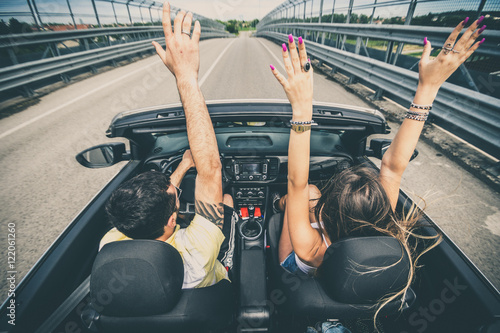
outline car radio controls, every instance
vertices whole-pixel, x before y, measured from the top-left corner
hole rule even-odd
[[[239,198],[241,198],[243,194],[240,190],[239,192],[236,193],[236,197]]]
[[[251,191],[248,191],[247,194],[250,198],[252,196],[255,194]]]
[[[258,193],[258,197],[260,198],[264,198],[264,194],[265,195],[263,191],[259,191]]]
[[[279,158],[256,158],[242,157],[240,158],[236,158],[226,159],[223,161],[225,174],[228,179],[237,181],[250,182],[267,181],[276,179],[279,171]]]

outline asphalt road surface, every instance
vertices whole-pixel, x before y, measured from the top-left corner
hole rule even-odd
[[[123,167],[124,163],[105,169],[87,169],[76,163],[74,155],[91,146],[112,141],[105,136],[106,129],[114,115],[121,111],[163,104],[180,102],[174,79],[157,56],[152,56],[67,86],[43,97],[39,103],[21,112],[0,121],[0,226],[0,279],[5,282],[7,267],[7,224],[14,223],[16,227],[16,267],[18,281],[24,276],[71,221],[102,187]],[[418,148],[421,155],[409,165],[403,181],[403,189],[414,196],[423,196],[429,204],[427,212],[463,250],[498,288],[500,283],[500,195],[488,188],[484,184],[430,147],[420,141]],[[200,78],[201,88],[207,100],[242,98],[286,98],[281,86],[275,81],[268,64],[273,64],[284,74],[279,46],[267,40],[252,38],[244,34],[236,39],[215,39],[200,42],[201,58]],[[362,100],[321,74],[314,74],[314,100],[369,107]],[[0,299],[5,299],[7,292],[6,283],[1,282]]]

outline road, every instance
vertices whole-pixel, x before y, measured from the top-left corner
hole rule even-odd
[[[70,222],[101,188],[117,173],[124,163],[105,169],[86,169],[77,164],[73,156],[91,146],[111,141],[104,134],[114,114],[124,110],[179,102],[174,78],[155,55],[67,86],[43,97],[38,104],[0,121],[0,203],[1,280],[5,281],[7,254],[7,223],[16,224],[16,267],[18,280],[23,277]],[[404,177],[403,188],[414,195],[425,197],[429,204],[428,213],[457,243],[499,288],[500,284],[500,195],[490,190],[472,175],[462,170],[454,163],[421,141],[419,158],[411,163]],[[207,100],[238,98],[286,98],[285,94],[270,72],[269,64],[273,64],[283,73],[280,46],[263,39],[249,38],[246,33],[239,38],[202,41],[200,45],[201,54],[200,77],[201,88]],[[323,75],[314,73],[314,100],[332,102],[368,107],[364,101]],[[6,286],[2,282],[0,293],[2,301],[6,296]]]

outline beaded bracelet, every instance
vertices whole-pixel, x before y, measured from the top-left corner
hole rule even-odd
[[[419,112],[408,110],[406,114],[405,118],[413,120],[422,121],[426,121],[428,118],[428,112]]]
[[[425,110],[429,111],[432,110],[432,104],[430,105],[419,105],[415,104],[412,102],[410,106],[410,107],[418,109]]]
[[[318,124],[313,121],[315,120],[307,121],[296,121],[290,120],[290,125],[316,125]]]

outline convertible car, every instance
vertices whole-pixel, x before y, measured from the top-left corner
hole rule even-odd
[[[112,121],[106,134],[109,138],[126,138],[130,144],[114,143],[93,147],[77,155],[77,160],[84,166],[92,168],[109,166],[124,160],[128,161],[114,179],[110,181],[58,238],[17,287],[12,298],[5,301],[1,309],[0,332],[303,332],[320,323],[339,321],[353,332],[374,332],[374,313],[382,296],[402,288],[408,276],[408,262],[398,243],[389,237],[348,238],[331,245],[326,253],[321,276],[297,276],[289,274],[278,265],[277,250],[283,215],[272,211],[272,193],[286,193],[288,144],[292,111],[288,102],[272,100],[233,100],[207,102],[217,139],[223,171],[223,190],[233,196],[235,209],[239,215],[234,236],[236,247],[228,273],[231,281],[224,280],[211,287],[182,290],[178,281],[182,281],[182,258],[170,245],[159,241],[133,240],[110,243],[99,249],[100,240],[111,227],[107,221],[104,206],[111,193],[124,181],[142,172],[153,170],[170,174],[179,163],[185,150],[189,148],[182,105],[162,106],[120,113]],[[487,333],[500,332],[500,293],[429,217],[423,214],[418,232],[427,237],[442,233],[443,242],[422,257],[414,281],[404,298],[388,303],[377,316],[376,327],[380,332],[468,332]],[[390,130],[382,114],[375,110],[342,105],[315,103],[312,117],[317,124],[311,134],[310,182],[321,188],[338,172],[362,163],[377,169],[368,157],[381,158],[390,141],[383,139],[370,139],[371,135],[387,134]],[[182,181],[181,212],[184,226],[188,225],[193,211],[196,170],[191,169]],[[397,210],[408,209],[413,202],[401,191]],[[365,272],[359,267],[385,267],[376,271]],[[15,327],[8,322],[15,317]]]

